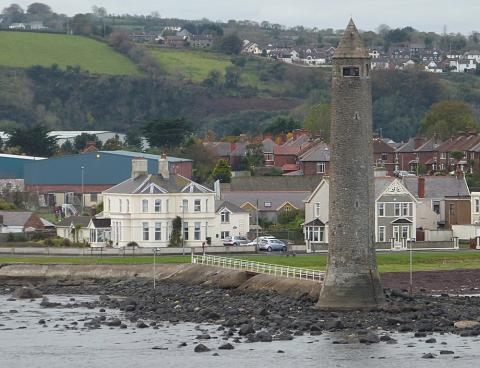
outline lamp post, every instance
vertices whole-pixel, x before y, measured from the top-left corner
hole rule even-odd
[[[85,167],[83,166],[81,166],[81,215],[83,214],[84,210],[84,171]]]

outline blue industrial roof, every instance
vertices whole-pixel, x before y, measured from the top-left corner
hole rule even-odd
[[[126,156],[134,158],[135,157],[143,157],[149,159],[159,160],[161,156],[157,155],[139,152],[126,151],[122,150],[117,150],[115,151],[99,151],[99,152],[108,154],[112,154]],[[168,161],[173,163],[174,162],[178,162],[193,161],[189,159],[180,158],[169,156],[167,156]]]
[[[4,154],[0,154],[0,178],[5,179],[5,178],[12,179],[22,179],[24,176],[24,167],[25,163],[35,160],[44,160],[44,158],[40,157],[25,156],[19,155]]]
[[[88,153],[53,157],[45,160],[29,162],[25,163],[24,170],[25,184],[34,185],[77,185],[81,184],[83,175],[83,183],[86,185],[112,185],[117,184],[125,180],[131,176],[131,162],[134,157],[143,157],[147,159],[149,173],[158,173],[158,167],[159,155],[146,154],[141,152],[119,151],[95,151]],[[167,157],[170,164],[181,162],[190,162],[191,160],[172,157]]]

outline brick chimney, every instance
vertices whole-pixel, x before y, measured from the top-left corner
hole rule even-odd
[[[82,152],[85,153],[97,151],[96,142],[94,141],[87,141],[85,147]]]
[[[425,198],[425,177],[421,176],[419,177],[418,178],[418,197],[421,198]]]
[[[425,138],[421,137],[418,137],[418,136],[414,138],[414,149],[417,149],[418,148],[425,143]]]

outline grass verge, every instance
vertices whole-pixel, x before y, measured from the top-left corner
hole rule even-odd
[[[480,268],[480,252],[459,251],[461,252],[413,252],[413,271],[442,270],[467,269],[473,269]],[[0,263],[59,264],[153,264],[153,257],[149,256],[106,257],[90,256],[66,257],[36,256],[0,256]],[[260,262],[320,270],[324,270],[326,265],[326,255],[316,255],[289,257],[277,255],[255,255],[253,256],[234,256],[237,258]],[[377,259],[380,272],[408,272],[409,268],[409,253],[398,253],[378,254]],[[157,256],[157,264],[177,264],[190,262],[190,256]]]

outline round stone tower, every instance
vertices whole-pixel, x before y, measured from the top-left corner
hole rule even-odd
[[[351,19],[333,57],[331,143],[330,182],[329,191],[329,244],[327,270],[317,307],[323,309],[367,309],[379,307],[385,301],[377,269],[374,245],[374,189],[373,156],[372,107],[370,71],[370,58],[354,23]]]

